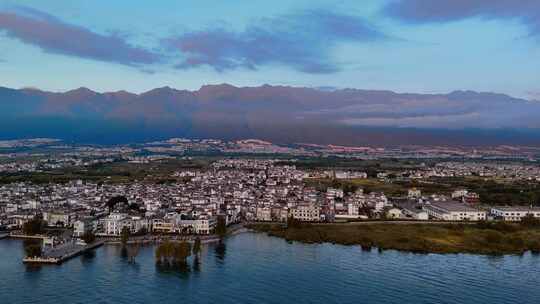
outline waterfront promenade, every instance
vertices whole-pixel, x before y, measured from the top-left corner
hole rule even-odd
[[[87,251],[92,250],[103,245],[105,242],[102,240],[100,240],[88,245],[68,244],[62,245],[49,250],[45,251],[41,257],[26,257],[23,259],[23,263],[50,264],[60,264],[66,261]]]

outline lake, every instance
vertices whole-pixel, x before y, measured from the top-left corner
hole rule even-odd
[[[540,303],[540,257],[528,253],[522,256],[498,256],[416,254],[393,251],[362,251],[359,246],[289,244],[284,240],[255,233],[243,233],[227,239],[223,245],[214,244],[204,245],[199,264],[190,259],[189,266],[182,269],[157,267],[154,260],[154,247],[150,246],[141,248],[135,264],[128,263],[119,246],[103,246],[92,253],[77,257],[59,266],[29,266],[22,264],[23,246],[20,240],[0,240],[0,303],[232,303],[491,303]]]

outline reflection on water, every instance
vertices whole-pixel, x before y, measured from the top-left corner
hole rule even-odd
[[[373,248],[366,252],[359,246],[289,244],[284,240],[260,234],[247,233],[231,237],[221,243],[203,245],[200,255],[192,255],[186,263],[173,265],[156,264],[155,246],[142,246],[135,263],[128,263],[121,246],[102,246],[96,250],[72,259],[59,266],[54,265],[40,266],[21,264],[24,249],[21,241],[0,240],[0,303],[33,304],[79,303],[83,304],[98,303],[132,304],[139,303],[218,303],[222,304],[253,303],[343,303],[369,303],[474,304],[479,303],[502,304],[508,303],[539,304],[540,293],[540,256],[528,253],[522,256],[482,256],[463,254],[440,255],[436,254],[413,254]]]
[[[372,246],[361,245],[361,247],[360,245],[362,251],[367,252],[371,252],[372,248]]]
[[[128,258],[128,251],[126,247],[127,246],[122,246],[120,250],[120,255],[123,259],[127,260]]]
[[[36,273],[41,271],[43,267],[42,265],[38,264],[25,264],[25,271],[29,273]]]
[[[227,249],[224,241],[220,241],[216,246],[215,244],[214,252],[215,250],[215,255],[218,260],[219,261],[223,263],[225,259]]]
[[[81,254],[81,258],[80,259],[82,264],[86,266],[87,267],[91,267],[94,260],[96,256],[96,252],[93,250],[89,251],[86,251]]]
[[[196,272],[200,272],[201,268],[201,263],[199,255],[195,255],[194,259],[193,260],[193,271]]]
[[[156,263],[156,269],[158,273],[166,275],[171,275],[184,279],[188,279],[191,272],[191,267],[189,263],[188,262],[184,263],[164,263],[158,262],[160,263]]]
[[[92,251],[87,251],[83,252],[81,261],[82,260],[85,261],[90,261],[95,258],[96,254],[95,251],[91,250]]]

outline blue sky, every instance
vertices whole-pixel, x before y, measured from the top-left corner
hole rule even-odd
[[[201,85],[224,82],[239,86],[254,86],[266,83],[297,86],[375,89],[387,89],[399,92],[442,93],[462,89],[500,92],[530,99],[540,99],[540,0],[367,0],[357,1],[287,0],[261,1],[257,0],[139,1],[107,1],[99,0],[77,1],[20,1],[0,0],[0,86],[15,87],[36,87],[48,90],[63,91],[83,86],[99,91],[125,90],[139,92],[162,86],[197,90]]]

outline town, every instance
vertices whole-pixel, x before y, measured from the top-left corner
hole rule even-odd
[[[105,243],[132,242],[158,242],[165,239],[212,242],[221,239],[224,230],[234,233],[251,229],[266,231],[268,224],[278,227],[288,227],[296,222],[311,225],[369,223],[423,223],[427,225],[440,225],[446,223],[519,222],[525,219],[540,219],[540,167],[537,163],[538,151],[531,148],[500,147],[489,150],[462,148],[426,147],[383,148],[328,146],[301,144],[284,146],[256,139],[233,141],[176,138],[142,144],[103,146],[67,144],[55,139],[39,139],[0,141],[0,239],[5,237],[40,240],[38,246],[29,246],[25,262],[58,263]]]
[[[479,195],[466,189],[456,189],[449,195],[437,194],[425,195],[418,189],[412,188],[402,197],[389,197],[382,192],[367,192],[360,187],[351,192],[346,189],[327,187],[324,191],[308,185],[306,181],[323,177],[341,180],[368,178],[365,172],[326,170],[302,170],[293,165],[280,165],[278,160],[264,159],[229,159],[225,158],[212,163],[210,167],[203,169],[187,169],[174,172],[171,176],[176,182],[151,183],[142,181],[126,183],[97,183],[81,180],[74,180],[64,184],[33,184],[25,182],[7,184],[0,186],[0,225],[6,229],[12,231],[20,230],[27,222],[39,216],[49,227],[72,228],[74,237],[81,236],[90,231],[99,236],[119,236],[125,227],[133,234],[158,233],[192,235],[208,235],[213,233],[219,216],[224,218],[227,225],[249,222],[287,222],[289,217],[302,222],[336,222],[370,220],[462,221],[478,221],[493,220],[518,221],[527,216],[540,217],[540,207],[531,204],[515,206],[488,206],[479,202]]]

